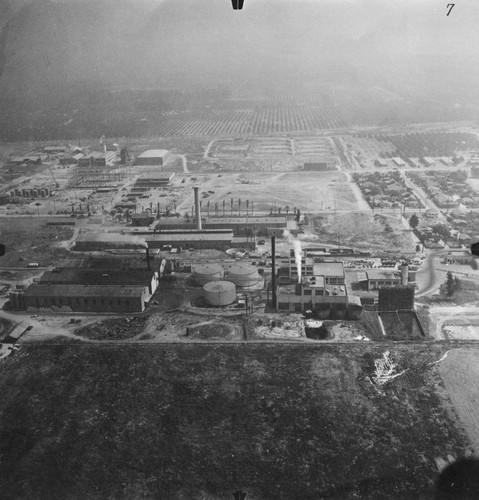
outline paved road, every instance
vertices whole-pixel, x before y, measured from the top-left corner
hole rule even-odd
[[[420,297],[426,295],[428,295],[437,291],[442,283],[442,276],[436,271],[435,266],[435,258],[442,254],[440,252],[430,251],[427,256],[420,270],[417,274],[421,276],[424,276],[425,280],[421,288],[416,292],[416,297]]]

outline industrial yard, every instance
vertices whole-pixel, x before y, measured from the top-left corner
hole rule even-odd
[[[0,489],[2,498],[22,499],[315,500],[319,499],[432,500],[451,465],[479,457],[479,396],[477,388],[479,341],[479,111],[476,13],[467,2],[437,9],[429,2],[377,2],[368,10],[361,1],[251,0],[232,2],[183,0],[98,2],[11,0],[3,2],[0,26]],[[460,488],[460,477],[445,482],[445,487]]]

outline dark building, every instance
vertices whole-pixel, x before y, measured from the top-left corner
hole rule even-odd
[[[23,293],[11,298],[14,307],[21,309],[36,308],[34,309],[47,308],[60,311],[95,312],[119,312],[123,313],[140,312],[144,310],[145,304],[149,299],[148,287],[140,286],[97,285],[61,284],[44,285],[40,284],[33,284]]]

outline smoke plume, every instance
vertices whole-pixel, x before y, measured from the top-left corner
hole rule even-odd
[[[287,239],[289,243],[293,245],[295,260],[297,268],[298,276],[298,283],[301,283],[302,273],[302,250],[300,241],[294,237],[288,230],[284,230],[284,235]]]

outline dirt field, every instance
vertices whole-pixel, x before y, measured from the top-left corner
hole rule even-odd
[[[230,174],[226,173],[198,176],[195,185],[199,185],[201,191],[214,191],[209,197],[202,200],[203,212],[209,200],[211,215],[214,215],[214,207],[217,202],[219,209],[218,214],[223,215],[223,199],[226,203],[226,215],[231,215],[230,204],[231,198],[235,199],[233,215],[238,215],[238,199],[242,199],[242,214],[246,214],[246,200],[253,204],[255,211],[268,211],[272,208],[282,208],[282,213],[286,213],[286,207],[292,212],[294,206],[306,212],[317,212],[321,210],[357,210],[360,203],[353,192],[352,185],[348,183],[345,175],[339,172],[327,173],[310,172],[306,173],[274,173]],[[183,211],[190,211],[193,203],[193,191],[191,187],[183,193],[182,202],[177,206]]]
[[[396,218],[357,212],[345,214],[332,214],[314,217],[310,226],[311,232],[317,236],[319,241],[326,244],[341,245],[341,247],[350,247],[376,252],[391,252],[395,254],[402,253],[409,254],[415,251],[415,246],[410,231],[404,228],[400,220]]]
[[[439,372],[444,382],[445,387],[462,424],[466,430],[468,436],[471,441],[476,453],[479,454],[479,385],[476,383],[479,378],[479,349],[456,349],[449,352],[444,360],[439,365]]]
[[[51,263],[66,255],[66,251],[58,247],[58,243],[70,239],[74,233],[71,228],[63,226],[46,226],[46,222],[41,219],[35,218],[0,218],[0,241],[6,246],[6,252],[4,256],[0,258],[0,265],[6,267],[25,267],[30,262],[37,262],[42,266],[47,266]]]

